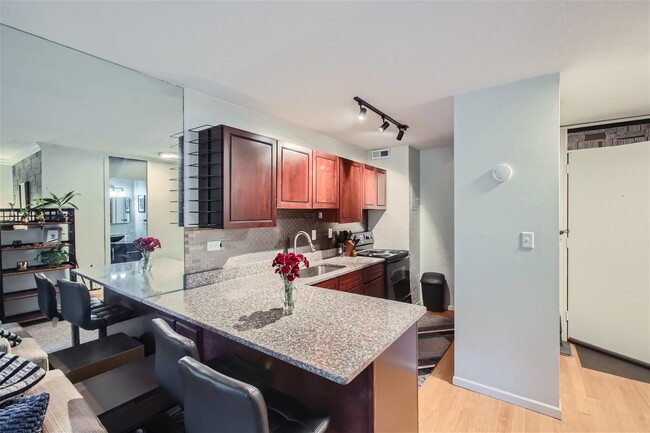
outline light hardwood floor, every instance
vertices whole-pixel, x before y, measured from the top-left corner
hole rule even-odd
[[[650,384],[631,380],[585,368],[581,366],[573,346],[573,357],[561,356],[561,397],[562,421],[452,385],[454,353],[452,346],[420,390],[419,395],[419,429],[420,433],[431,432],[593,432],[650,432]]]

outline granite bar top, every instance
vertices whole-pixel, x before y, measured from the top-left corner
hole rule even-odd
[[[311,264],[346,264],[346,269],[299,281],[296,287],[296,308],[290,316],[283,315],[283,287],[281,279],[271,271],[183,291],[145,298],[144,303],[294,365],[340,384],[348,384],[421,317],[427,311],[424,307],[349,293],[319,288],[308,285],[379,263],[379,259],[357,257],[329,259]]]
[[[382,259],[362,257],[336,257],[312,262],[312,266],[323,264],[341,265],[345,268],[314,277],[296,280],[296,306],[292,315],[283,315],[283,283],[270,266],[268,271],[182,291],[182,262],[162,264],[162,259],[155,261],[151,272],[143,274],[136,264],[116,264],[101,268],[78,269],[74,271],[114,291],[289,363],[340,384],[348,384],[420,318],[426,311],[425,307],[315,287],[310,285],[380,263]]]
[[[73,269],[71,272],[115,291],[134,300],[141,301],[145,298],[175,291],[183,290],[184,261],[161,257],[161,258],[152,257],[152,270],[143,273],[142,263],[138,261],[119,263],[103,266]]]

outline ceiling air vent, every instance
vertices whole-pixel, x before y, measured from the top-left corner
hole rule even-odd
[[[371,153],[371,159],[374,160],[382,159],[386,159],[390,157],[390,149],[386,148],[384,149],[380,149],[372,150]]]

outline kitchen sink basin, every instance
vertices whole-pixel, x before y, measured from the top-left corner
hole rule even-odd
[[[309,268],[300,270],[300,276],[303,278],[307,278],[321,275],[341,269],[346,267],[342,265],[322,264],[322,265],[313,266]]]

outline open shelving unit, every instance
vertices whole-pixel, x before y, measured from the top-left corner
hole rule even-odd
[[[37,294],[34,278],[24,277],[40,272],[48,274],[53,273],[52,279],[64,277],[69,279],[69,270],[76,268],[75,239],[75,209],[70,208],[62,210],[67,214],[67,221],[57,221],[56,209],[43,209],[44,221],[34,221],[36,215],[33,211],[29,216],[29,222],[22,222],[16,210],[8,209],[0,209],[0,267],[2,274],[0,281],[0,321],[5,322],[17,322],[23,324],[44,319],[38,307]],[[69,261],[53,267],[37,264],[35,257],[40,251],[56,247],[60,244],[64,246],[69,254]],[[43,243],[44,229],[58,227],[62,229],[63,238],[59,243],[49,244]],[[22,260],[28,261],[27,270],[17,270],[17,262]],[[22,244],[17,246],[12,243],[16,240],[21,240]]]

